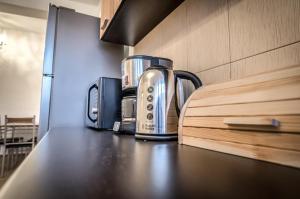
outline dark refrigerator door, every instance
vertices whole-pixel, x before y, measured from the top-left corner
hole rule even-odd
[[[54,66],[54,70],[55,76],[52,83],[51,102],[49,124],[49,129],[60,127],[86,127],[86,97],[90,84],[101,76],[120,78],[121,74],[120,65],[123,58],[123,46],[100,41],[98,35],[99,19],[95,17],[87,16],[65,8],[58,8],[58,15],[55,47]]]
[[[38,139],[40,140],[48,130],[49,126],[49,113],[50,109],[51,93],[52,77],[43,76],[42,83],[41,99],[40,110],[40,115],[39,130]]]
[[[42,88],[41,93],[40,116],[39,127],[38,140],[40,140],[48,130],[49,128],[49,118],[50,110],[51,96],[52,82],[54,77],[53,70],[54,59],[55,45],[56,33],[57,11],[57,7],[50,5],[49,8],[48,20],[47,25],[47,31],[46,36],[44,56],[43,73]]]

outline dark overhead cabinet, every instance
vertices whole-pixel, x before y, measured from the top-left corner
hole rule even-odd
[[[101,37],[102,40],[115,43],[133,46],[136,44],[146,35],[167,16],[185,0],[123,0],[120,4],[108,25],[107,26],[105,31]]]

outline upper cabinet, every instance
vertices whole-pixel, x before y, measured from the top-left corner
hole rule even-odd
[[[122,0],[101,0],[101,4],[100,23],[100,37],[101,39],[103,35],[111,21],[119,6]]]
[[[136,44],[146,35],[167,16],[185,0],[117,0],[101,0],[101,12],[100,19],[101,17],[100,30],[100,39],[109,42],[132,46]]]

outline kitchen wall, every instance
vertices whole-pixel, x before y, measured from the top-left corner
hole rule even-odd
[[[39,113],[42,69],[44,45],[44,34],[25,30],[18,26],[18,20],[12,20],[17,18],[9,18],[7,14],[0,14],[0,37],[1,41],[4,41],[4,45],[0,49],[0,113],[3,125],[3,119],[5,114],[12,116],[22,117],[35,115],[38,117]],[[46,25],[46,20],[42,21],[41,27]],[[34,27],[33,23],[27,23],[27,25],[31,25]],[[28,19],[28,21],[34,21],[34,19]]]
[[[196,73],[206,85],[237,79],[294,65],[300,64],[300,0],[186,0],[162,22],[156,27],[141,41],[134,48],[134,54],[146,54],[171,58],[174,61],[175,69],[181,69],[190,71]]]

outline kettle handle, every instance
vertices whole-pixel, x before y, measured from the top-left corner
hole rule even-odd
[[[179,118],[180,114],[180,109],[178,105],[177,92],[177,86],[178,78],[181,79],[190,80],[193,84],[195,88],[196,89],[197,89],[202,86],[202,83],[200,79],[196,75],[192,73],[187,71],[177,70],[175,72],[174,70],[175,84],[175,103],[176,111]]]

